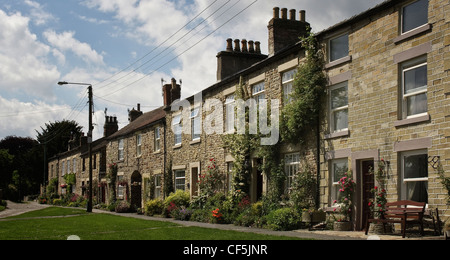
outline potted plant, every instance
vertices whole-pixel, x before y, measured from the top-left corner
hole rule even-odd
[[[353,195],[355,190],[355,183],[352,176],[352,171],[345,173],[343,177],[339,181],[340,188],[339,191],[339,204],[337,200],[334,201],[335,207],[334,211],[339,213],[339,218],[335,219],[336,220],[333,225],[334,230],[341,231],[348,231],[352,230],[351,218],[352,214],[353,202],[352,204],[353,199]]]

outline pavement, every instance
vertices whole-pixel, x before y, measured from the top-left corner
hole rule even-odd
[[[443,240],[444,236],[435,236],[428,232],[423,237],[414,232],[410,233],[407,232],[407,236],[403,239],[400,234],[382,235],[377,235],[369,233],[367,237],[363,231],[353,231],[347,232],[326,230],[312,231],[301,229],[303,230],[285,231],[272,231],[272,230],[230,225],[204,223],[188,221],[181,221],[168,218],[151,217],[143,215],[139,215],[134,213],[118,213],[94,209],[92,213],[101,214],[99,213],[116,215],[125,217],[129,217],[147,220],[170,222],[185,226],[191,226],[224,230],[229,230],[243,232],[280,236],[284,236],[309,239],[322,240]],[[15,203],[7,200],[8,205],[6,210],[0,212],[0,219],[6,217],[19,215],[31,211],[42,209],[51,206],[49,205],[43,205],[36,202]]]

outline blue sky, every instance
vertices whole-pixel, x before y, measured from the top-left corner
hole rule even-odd
[[[90,83],[94,85],[95,125],[94,138],[101,138],[104,118],[104,109],[108,107],[108,114],[118,116],[122,128],[127,122],[127,111],[140,103],[145,112],[162,105],[161,88],[161,78],[169,82],[172,77],[183,80],[182,96],[186,97],[196,93],[216,82],[216,54],[225,49],[227,38],[261,41],[263,53],[267,53],[267,24],[272,16],[272,9],[276,6],[306,11],[307,20],[317,32],[379,4],[383,0],[287,0],[283,1],[265,0],[61,0],[1,0],[0,8],[0,139],[10,135],[35,137],[35,129],[40,129],[46,122],[66,119],[75,120],[87,130],[86,88],[81,86],[57,86],[57,81],[82,82]]]

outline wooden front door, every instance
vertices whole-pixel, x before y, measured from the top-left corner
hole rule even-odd
[[[368,205],[371,200],[372,202],[374,198],[374,194],[372,192],[372,188],[373,190],[375,184],[374,171],[374,163],[373,159],[368,161],[362,161],[361,163],[362,183],[363,187],[362,192],[362,224],[366,223],[367,214],[369,211],[369,207]]]

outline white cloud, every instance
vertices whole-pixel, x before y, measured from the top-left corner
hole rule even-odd
[[[71,119],[81,120],[79,112],[71,113],[71,107],[66,105],[53,105],[40,101],[35,101],[34,103],[28,102],[23,102],[16,99],[7,100],[1,96],[0,97],[0,122],[0,139],[12,134],[19,136],[28,136],[33,138],[37,135],[35,130],[40,130],[40,127],[45,125],[45,123],[63,119],[62,117],[70,114],[72,115]]]
[[[18,13],[8,15],[4,11],[0,10],[0,72],[0,90],[11,92],[23,92],[27,94],[47,98],[45,99],[53,98],[52,87],[60,75],[57,67],[48,62],[48,56],[51,50],[50,47],[38,41],[36,35],[31,33],[28,26],[30,19]]]
[[[68,31],[58,34],[52,30],[48,30],[44,32],[44,36],[50,44],[55,47],[62,51],[71,51],[81,58],[87,63],[90,63],[100,65],[104,65],[103,56],[99,54],[91,48],[89,44],[80,42],[80,41],[74,38],[75,32],[68,32]]]
[[[25,0],[24,3],[30,7],[31,7],[31,9],[30,14],[32,19],[36,25],[43,25],[52,20],[56,20],[56,18],[50,13],[44,10],[44,8],[37,2],[29,0]]]

